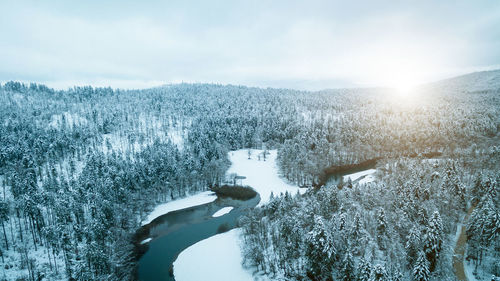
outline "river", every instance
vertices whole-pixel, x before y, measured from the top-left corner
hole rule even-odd
[[[161,281],[174,280],[172,269],[172,265],[179,253],[188,247],[202,240],[231,229],[237,226],[238,218],[249,210],[255,207],[261,199],[258,195],[251,199],[244,201],[227,198],[218,198],[214,202],[168,213],[156,219],[152,222],[139,230],[136,239],[139,252],[145,252],[139,259],[137,276],[139,281]],[[213,214],[224,207],[234,207],[229,213],[219,217],[212,217]],[[143,244],[139,243],[149,237],[153,237],[153,241]]]

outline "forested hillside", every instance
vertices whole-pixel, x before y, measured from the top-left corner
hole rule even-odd
[[[461,222],[468,208],[475,209],[467,225],[469,240],[468,259],[472,260],[475,266],[499,276],[500,267],[498,263],[500,232],[500,202],[498,194],[500,146],[475,151],[471,150],[454,160],[436,160],[403,158],[398,160],[388,160],[380,165],[377,181],[366,184],[355,184],[350,189],[346,186],[340,189],[335,186],[313,190],[300,197],[284,196],[276,198],[268,205],[243,218],[246,263],[272,276],[287,280],[303,280],[305,276],[313,280],[456,280],[452,260],[456,240],[457,224]]]
[[[424,271],[438,279],[449,272],[450,245],[456,225],[472,202],[478,202],[474,216],[493,213],[493,220],[498,222],[498,134],[500,130],[500,88],[493,88],[477,92],[441,90],[437,87],[423,88],[416,98],[402,97],[386,89],[355,89],[314,92],[205,84],[180,84],[142,90],[119,90],[108,88],[77,87],[58,92],[43,85],[8,82],[0,87],[0,208],[2,269],[0,279],[24,279],[132,280],[135,264],[132,237],[149,210],[156,204],[185,196],[221,183],[229,164],[227,151],[244,148],[277,148],[280,170],[287,179],[302,186],[318,186],[325,177],[325,169],[342,165],[356,164],[370,159],[384,159],[378,183],[368,186],[357,186],[352,189],[322,188],[297,198],[287,196],[275,199],[268,207],[256,209],[244,222],[248,263],[270,274],[301,280],[307,277],[314,280],[345,278],[346,266],[372,268],[384,276],[409,276],[421,264]],[[498,229],[486,233],[480,226],[470,225],[477,261],[486,255],[498,255]],[[417,159],[400,158],[436,152],[443,155],[436,165]],[[327,255],[329,263],[318,263],[318,257]],[[487,252],[492,242],[497,252]]]

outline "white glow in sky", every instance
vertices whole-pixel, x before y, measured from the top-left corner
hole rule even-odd
[[[47,1],[1,0],[0,5],[0,81],[16,80],[41,82],[59,88],[85,84],[131,88],[181,82],[201,82],[310,89],[345,87],[388,86],[400,88],[478,70],[496,68],[500,62],[500,1],[423,0],[419,1],[232,1],[96,1]]]

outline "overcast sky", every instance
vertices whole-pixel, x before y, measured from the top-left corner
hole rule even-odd
[[[138,88],[177,82],[202,82],[310,89],[369,86],[389,86],[400,83],[417,83],[435,80],[478,70],[498,68],[500,64],[500,1],[421,0],[417,1],[250,1],[149,1],[129,0],[43,1],[1,0],[0,5],[0,81],[16,80],[41,82],[56,88],[64,88],[74,85],[87,85]]]

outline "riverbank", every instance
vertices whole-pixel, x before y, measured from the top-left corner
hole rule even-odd
[[[237,228],[221,234],[216,235],[201,241],[181,252],[174,264],[174,272],[176,281],[191,280],[213,280],[222,281],[227,280],[250,281],[254,280],[252,273],[241,266],[242,258],[240,247],[241,239],[240,241],[241,229]],[[194,265],[197,270],[192,270]]]
[[[141,223],[141,226],[147,225],[157,218],[171,212],[192,207],[209,203],[214,201],[218,198],[215,193],[211,191],[206,191],[200,193],[183,198],[157,205]]]

